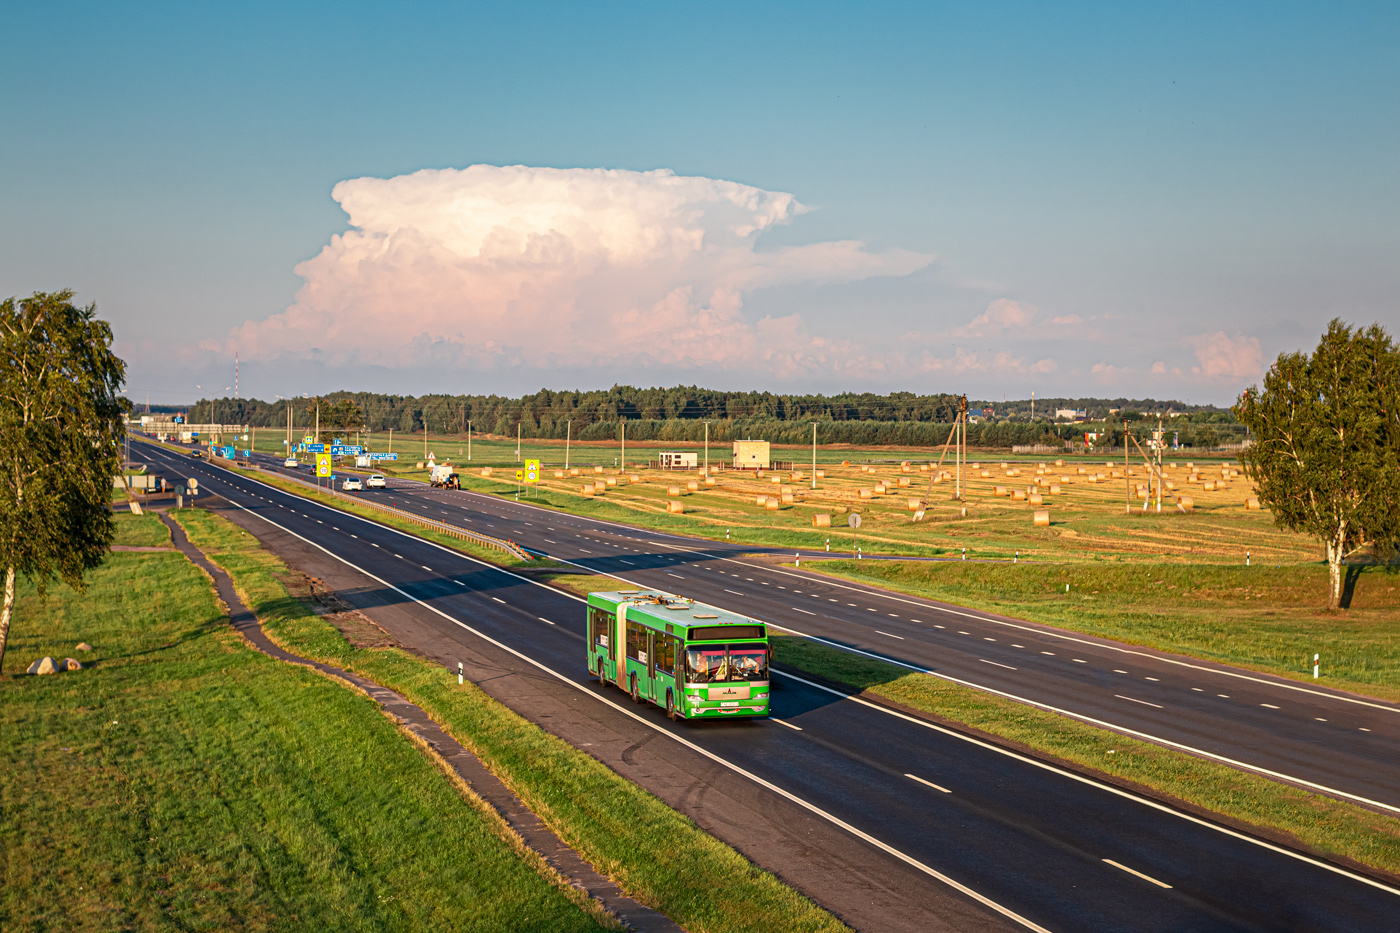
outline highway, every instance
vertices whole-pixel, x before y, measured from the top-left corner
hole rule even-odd
[[[335,511],[200,461],[146,446],[151,461],[169,477],[198,476],[201,489],[225,499],[229,516],[410,645],[451,667],[463,659],[484,689],[641,785],[860,929],[1213,930],[1379,930],[1394,925],[1400,890],[919,719],[786,675],[779,677],[772,720],[697,724],[667,722],[661,709],[630,704],[620,691],[590,682],[583,666],[582,603],[568,594],[386,527]],[[855,623],[817,604],[836,597],[811,590],[817,583],[725,554],[695,557],[696,544],[647,534],[466,494],[392,488],[385,494],[476,523],[536,528],[570,559],[633,563],[626,573],[682,577],[669,590],[705,598],[691,565],[700,560],[725,572],[710,588],[735,591],[751,615],[750,599],[795,610],[804,603],[829,624],[894,635],[933,622],[905,609],[866,624],[867,596],[853,595],[838,605],[863,621]],[[788,592],[758,595],[761,571],[771,574]],[[532,543],[525,535],[498,528],[489,532]],[[1016,644],[1031,645],[1031,634],[1016,634]]]
[[[570,515],[477,493],[434,489],[414,481],[393,479],[388,489],[364,491],[362,497],[392,500],[396,507],[515,541],[539,553],[639,585],[677,593],[757,617],[793,631],[1083,719],[1090,722],[1395,814],[1400,814],[1400,705],[1331,689],[903,595],[872,587],[848,584],[746,556],[763,549],[673,536]],[[282,471],[280,463],[267,459],[263,467]]]

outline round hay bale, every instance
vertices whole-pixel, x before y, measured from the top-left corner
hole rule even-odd
[[[639,474],[634,473],[629,475],[629,482],[635,484],[641,482],[641,478]]]
[[[1077,475],[1087,475],[1087,469],[1081,466],[1077,468]]]
[[[568,472],[570,476],[576,477],[580,475],[580,468],[570,468]]]
[[[825,470],[817,470],[815,475],[818,480],[825,478]]]
[[[1260,503],[1257,497],[1248,497],[1245,504],[1247,510],[1260,510]]]
[[[561,470],[554,470],[554,478],[558,479],[562,479],[566,476],[565,471]]]
[[[1189,512],[1193,510],[1194,504],[1192,498],[1189,496],[1177,496],[1176,498],[1178,509],[1183,512]]]
[[[704,484],[708,487],[715,487],[718,485],[718,481],[715,477],[711,476],[707,476],[704,481]]]
[[[1064,466],[1064,461],[1061,459],[1057,459],[1054,463],[1055,466],[1060,467]]]
[[[608,487],[606,480],[597,480],[594,484],[595,491],[600,494],[605,492]]]
[[[765,504],[765,509],[769,511],[775,511],[779,509],[781,504],[778,498],[774,497],[768,497],[767,501]]]
[[[764,495],[757,495],[756,498],[756,505],[761,507],[766,505],[768,497]]]
[[[693,480],[687,482],[686,487],[689,492],[697,492],[699,488],[699,482]]]
[[[981,470],[980,473],[981,478],[991,478],[991,473],[987,470]]]
[[[426,468],[425,462],[420,461],[415,463],[415,469],[422,470]]]
[[[581,494],[585,496],[594,496],[596,491],[592,483],[586,483],[581,485]]]
[[[860,499],[871,499],[873,496],[873,491],[868,488],[861,488],[858,494]]]
[[[780,500],[782,505],[791,505],[795,504],[795,498],[793,492],[781,492]]]
[[[1033,514],[1033,525],[1037,527],[1048,527],[1050,524],[1050,515],[1049,510],[1036,510]]]
[[[844,467],[849,467],[851,464],[849,460],[843,460],[841,464]]]
[[[1031,493],[1028,498],[1029,504],[1033,506],[1039,506],[1043,504],[1043,497],[1040,492]]]
[[[616,478],[607,478],[605,481],[605,487],[615,487],[618,482]]]
[[[1216,490],[1217,485],[1216,481],[1210,480],[1206,480],[1203,485],[1203,489],[1208,492]]]
[[[918,511],[924,506],[921,498],[908,498],[906,502],[906,508],[910,511]]]
[[[491,476],[492,471],[492,467],[483,467],[481,470],[481,474],[483,477],[487,477]]]
[[[667,492],[668,496],[673,498],[678,497],[682,494],[679,486],[669,486]]]
[[[1008,488],[1005,486],[994,486],[993,495],[999,497],[1005,497],[1008,493]]]
[[[1025,490],[1017,489],[1012,492],[1012,497],[1013,501],[1024,501],[1027,497]]]
[[[1059,495],[1061,490],[1060,486],[1057,484],[1053,484],[1049,486],[1049,490],[1050,494],[1055,495]]]
[[[594,470],[595,474],[600,474],[604,472],[604,467],[600,465],[595,465]]]
[[[814,527],[831,527],[831,515],[828,513],[817,513],[812,516]]]
[[[793,471],[790,475],[790,479],[793,481],[800,481],[803,479],[804,475],[803,471]]]
[[[898,477],[898,485],[901,487],[906,487],[910,486],[911,482],[910,477]]]
[[[668,504],[668,512],[676,514],[684,513],[685,509],[684,504],[679,501],[670,501]]]
[[[770,477],[770,482],[774,484],[782,484],[783,480],[782,476],[775,474]]]

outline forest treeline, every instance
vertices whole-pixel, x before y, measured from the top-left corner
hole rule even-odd
[[[518,399],[498,396],[401,396],[362,392],[335,392],[322,397],[270,402],[253,399],[200,400],[189,412],[190,421],[250,424],[259,427],[285,427],[290,407],[293,430],[301,431],[314,424],[319,403],[322,430],[421,432],[425,426],[434,434],[490,434],[531,438],[601,440],[617,439],[624,421],[628,440],[699,442],[707,435],[715,443],[750,438],[802,445],[812,440],[812,421],[818,422],[818,442],[825,444],[928,446],[944,444],[959,404],[956,395],[845,393],[829,396],[717,391],[691,387],[641,389],[618,385],[609,390],[562,392],[544,390]],[[1061,441],[1075,435],[1077,429],[1020,418],[968,425],[968,443],[996,447]],[[1107,414],[1108,409],[1196,411],[1197,417],[1220,418],[1219,410],[1153,400],[1037,399],[1037,414],[1044,417],[1060,406]],[[985,408],[1012,413],[1025,403],[969,401],[969,413],[980,415]]]

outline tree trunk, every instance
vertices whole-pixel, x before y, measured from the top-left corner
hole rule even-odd
[[[1344,545],[1340,534],[1327,542],[1326,548],[1329,576],[1327,607],[1330,610],[1337,610],[1341,608],[1343,572]]]
[[[11,566],[6,569],[3,608],[0,608],[0,672],[3,672],[3,662],[15,597],[15,568]]]

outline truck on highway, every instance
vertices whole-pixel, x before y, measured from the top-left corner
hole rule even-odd
[[[459,474],[453,471],[451,466],[447,464],[439,465],[430,466],[429,477],[430,484],[434,487],[460,489],[460,479]]]

